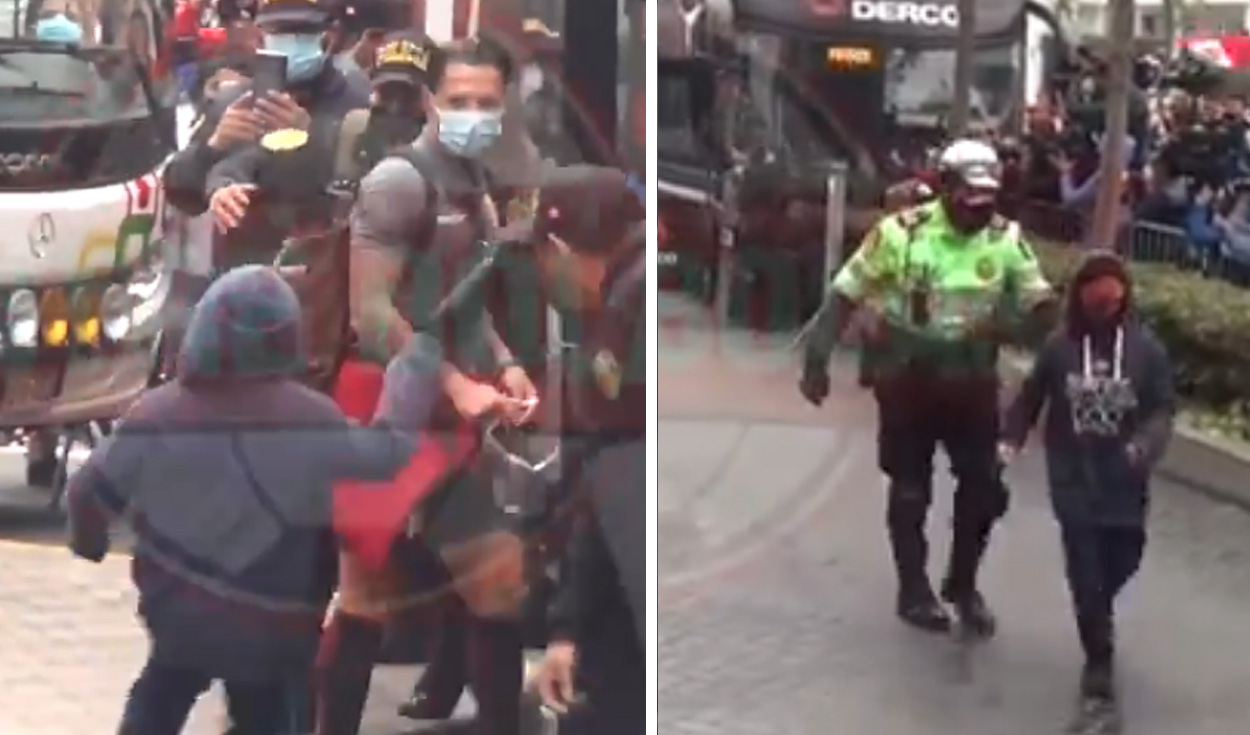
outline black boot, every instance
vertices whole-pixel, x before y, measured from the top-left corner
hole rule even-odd
[[[1122,730],[1122,721],[1115,691],[1113,667],[1109,659],[1087,661],[1081,673],[1080,690],[1076,715],[1066,731],[1085,735],[1114,735]]]
[[[472,617],[468,622],[468,665],[471,687],[478,706],[475,735],[519,735],[523,678],[523,661],[522,628],[518,622],[484,620]]]
[[[951,630],[952,621],[945,608],[940,604],[926,582],[921,586],[912,586],[907,589],[901,589],[897,601],[896,612],[899,618],[912,627],[929,632],[946,633]]]
[[[899,585],[896,613],[907,624],[922,630],[933,632],[949,632],[951,625],[950,618],[933,593],[927,575],[928,546],[924,528],[928,504],[927,488],[896,483],[891,485],[887,521],[887,527]]]
[[[991,525],[987,523],[961,520],[957,515],[953,528],[953,536],[947,574],[942,586],[942,599],[953,606],[963,631],[977,637],[988,638],[995,634],[997,626],[996,619],[977,589],[977,574],[989,540]]]
[[[383,633],[382,626],[375,621],[339,612],[335,614],[322,639],[317,661],[316,684],[317,735],[358,735],[371,683],[372,670],[381,648]]]
[[[409,700],[399,706],[398,713],[408,719],[434,721],[447,719],[451,717],[467,683],[467,653],[465,612],[462,607],[449,605],[437,615],[427,642],[426,665]]]
[[[970,593],[955,594],[951,589],[943,589],[943,600],[951,604],[954,609],[962,630],[973,637],[982,638],[989,638],[995,635],[997,628],[997,620],[980,593],[974,590]]]

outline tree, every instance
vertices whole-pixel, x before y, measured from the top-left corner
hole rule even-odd
[[[1096,203],[1091,224],[1086,234],[1086,245],[1095,248],[1114,247],[1120,222],[1123,189],[1122,182],[1128,161],[1127,136],[1129,105],[1129,97],[1132,91],[1132,67],[1135,43],[1135,0],[1111,0],[1110,5],[1108,66],[1104,138]]]
[[[958,138],[967,134],[970,120],[970,99],[974,57],[976,50],[976,0],[958,0],[957,6],[959,21],[954,76],[953,102],[949,123],[949,131],[952,136]]]

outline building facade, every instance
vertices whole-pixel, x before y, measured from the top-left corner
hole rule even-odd
[[[1169,3],[1162,0],[1136,0],[1136,33],[1139,38],[1162,40],[1165,34],[1167,9],[1170,4],[1176,14],[1175,28],[1178,35],[1242,32],[1250,27],[1250,0],[1173,0]],[[1109,7],[1107,0],[1070,0],[1066,9],[1074,30],[1080,36],[1105,36],[1108,27]]]

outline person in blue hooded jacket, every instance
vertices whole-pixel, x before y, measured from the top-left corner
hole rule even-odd
[[[409,459],[442,358],[428,359],[425,343],[416,337],[388,366],[381,403],[371,426],[351,425],[331,399],[297,382],[307,363],[299,347],[300,308],[292,289],[270,268],[249,265],[229,272],[211,286],[192,314],[178,363],[177,379],[145,393],[69,482],[68,499],[71,549],[79,556],[98,562],[108,552],[110,520],[126,516],[137,534],[131,575],[139,595],[138,613],[152,640],[148,659],[130,691],[119,732],[123,735],[178,735],[196,699],[215,680],[223,680],[235,734],[274,735],[288,718],[286,693],[310,677],[324,615],[336,580],[337,546],[332,529],[333,486],[338,480],[391,480]]]
[[[1169,442],[1176,405],[1171,366],[1160,341],[1132,314],[1132,281],[1125,265],[1113,252],[1099,252],[1086,257],[1069,284],[1066,322],[1044,345],[1005,416],[1001,455],[1008,462],[1023,444],[1044,407],[1049,406],[1043,434],[1052,503],[1060,528],[1067,577],[1085,661],[1080,683],[1080,705],[1073,732],[1114,732],[1120,727],[1113,673],[1115,647],[1113,610],[1117,596],[1138,570],[1145,545],[1150,475]]]

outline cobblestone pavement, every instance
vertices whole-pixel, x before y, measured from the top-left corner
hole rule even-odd
[[[116,728],[124,697],[146,654],[146,637],[134,616],[135,598],[129,579],[128,561],[123,555],[111,556],[98,566],[75,559],[61,545],[60,523],[37,508],[40,498],[23,489],[12,487],[20,476],[22,463],[17,455],[0,453],[0,540],[0,649],[0,735],[106,735]],[[396,735],[413,731],[413,726],[395,714],[397,705],[407,696],[418,672],[416,667],[390,666],[377,668],[362,735]],[[214,690],[197,706],[185,735],[222,735],[224,718],[219,694]],[[461,715],[472,713],[471,697],[461,702]]]
[[[883,481],[874,465],[872,407],[844,366],[835,378],[835,395],[821,412],[804,406],[793,387],[796,371],[782,341],[727,334],[714,341],[711,328],[690,307],[666,298],[661,303],[659,494],[659,709],[661,735],[742,735],[873,732],[879,735],[1036,735],[1061,732],[1072,707],[1079,658],[1038,451],[1029,452],[1011,472],[1013,508],[997,533],[982,586],[1003,620],[998,639],[975,649],[907,630],[892,617],[893,577],[883,530]],[[1147,560],[1121,604],[1121,668],[1128,732],[1144,735],[1242,735],[1250,718],[1250,625],[1250,517],[1168,484],[1157,483]],[[935,579],[944,561],[949,506],[938,505],[931,521]],[[949,481],[938,494],[949,502]]]

